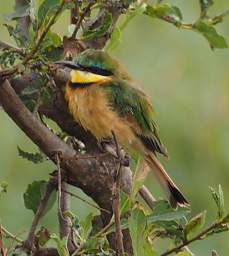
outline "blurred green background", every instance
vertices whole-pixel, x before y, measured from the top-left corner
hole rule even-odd
[[[205,39],[199,34],[189,31],[180,30],[167,23],[144,16],[139,16],[129,24],[122,35],[122,41],[119,47],[111,52],[125,65],[132,75],[152,98],[156,111],[162,139],[167,147],[170,155],[169,161],[162,159],[169,172],[182,189],[191,203],[193,215],[205,209],[208,211],[208,222],[216,216],[216,210],[209,192],[209,186],[217,187],[221,183],[225,194],[226,207],[229,211],[229,117],[228,113],[229,105],[229,50],[223,50],[211,51]],[[1,223],[11,231],[15,233],[20,233],[23,238],[32,218],[32,213],[24,208],[23,201],[23,194],[28,184],[34,180],[47,179],[48,173],[52,171],[54,167],[51,163],[45,163],[35,166],[31,163],[17,156],[17,144],[23,149],[34,151],[36,147],[29,140],[17,127],[4,112],[0,110],[0,181],[9,182],[8,193],[0,198],[0,215]],[[224,233],[201,242],[197,242],[190,247],[197,255],[204,256],[210,255],[211,249],[216,249],[221,256],[229,255],[229,233]],[[198,1],[183,1],[167,1],[179,6],[183,12],[186,22],[193,21],[199,12]],[[73,211],[81,217],[85,217],[89,211],[95,210],[78,200],[73,199]],[[57,232],[56,209],[53,209],[42,221],[41,225],[48,225],[53,232]],[[66,12],[54,29],[62,34],[67,34],[68,13]],[[228,0],[218,0],[211,10],[211,13],[220,13],[229,7]],[[164,196],[150,174],[147,184],[156,197]],[[5,1],[0,0],[1,13],[10,13],[14,5],[14,0]],[[229,19],[222,24],[218,25],[218,31],[224,34],[229,41]],[[1,40],[12,42],[2,24],[3,20],[0,19],[0,36]],[[81,191],[77,190],[78,193],[84,196]]]

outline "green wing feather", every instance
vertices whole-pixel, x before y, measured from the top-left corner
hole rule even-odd
[[[158,134],[158,128],[153,118],[154,114],[153,108],[149,100],[143,92],[127,83],[123,81],[113,81],[109,83],[102,84],[101,87],[107,91],[109,100],[112,108],[122,117],[133,123],[132,128],[137,136],[141,139],[142,143],[150,150],[154,152],[158,152],[166,156],[167,156],[167,152],[166,148],[162,144]]]

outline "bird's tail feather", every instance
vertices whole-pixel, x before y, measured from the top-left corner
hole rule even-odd
[[[176,205],[183,206],[188,206],[189,204],[181,192],[170,177],[169,176],[165,170],[163,166],[159,161],[154,154],[147,154],[146,158],[145,159],[150,168],[153,170],[156,177],[165,191],[167,195],[169,200],[172,207],[176,208],[178,206]]]

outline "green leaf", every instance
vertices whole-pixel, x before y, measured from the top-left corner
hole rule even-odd
[[[46,190],[47,184],[47,182],[43,180],[39,181],[35,181],[31,184],[29,184],[26,191],[23,196],[24,198],[24,204],[26,208],[31,210],[35,213],[34,214],[36,213],[40,202],[43,198]],[[56,194],[54,190],[51,194],[49,199],[45,210],[44,215],[52,208],[55,202],[56,196]]]
[[[148,4],[144,13],[145,14],[153,18],[157,18],[162,19],[180,28],[182,20],[183,19],[182,14],[179,8],[178,7],[167,4],[161,4],[159,5],[152,6]]]
[[[102,23],[98,28],[91,30],[90,29],[83,32],[82,40],[86,40],[101,36],[105,34],[111,26],[112,24],[112,16],[110,12],[106,11],[104,12],[103,21]]]
[[[173,209],[168,202],[164,200],[159,200],[161,201],[157,201],[155,207],[153,211],[153,213],[148,216],[147,217],[149,223],[152,223],[162,221],[167,221],[178,220],[190,213],[190,208],[182,207],[178,207],[177,209]]]
[[[52,234],[51,237],[56,244],[57,248],[57,249],[59,256],[70,256],[69,252],[67,248],[67,240],[66,236],[62,241],[56,234]]]
[[[202,16],[204,16],[211,5],[212,6],[214,4],[213,0],[199,0],[200,4],[201,12]]]
[[[56,33],[50,31],[46,34],[45,38],[42,43],[42,49],[48,50],[46,49],[54,47],[59,47],[61,45],[62,41],[61,37]]]
[[[189,252],[185,250],[184,251],[177,253],[176,256],[192,256],[194,255]]]
[[[94,217],[93,213],[89,213],[86,218],[80,221],[80,225],[82,230],[81,229],[81,233],[80,233],[82,238],[86,240],[88,237],[92,229],[92,221]]]
[[[17,147],[19,156],[20,156],[25,159],[27,159],[27,160],[32,162],[36,164],[40,163],[44,161],[44,157],[39,153],[30,153],[23,150],[18,146]]]
[[[3,68],[4,67],[10,67],[14,64],[16,60],[20,59],[20,57],[17,52],[16,52],[12,49],[5,49],[0,52],[0,62]]]
[[[43,0],[40,5],[38,11],[38,27],[42,27],[40,26],[46,24],[49,19],[56,11],[60,3],[60,0]]]
[[[121,201],[120,205],[121,204],[120,208],[121,216],[125,213],[129,211],[131,209],[132,203],[130,198],[128,194],[127,194],[121,190],[120,197]]]
[[[201,33],[208,41],[212,49],[217,48],[228,48],[228,44],[224,37],[218,34],[215,28],[211,25],[207,23],[202,20],[198,20],[193,26],[194,30],[195,30]]]
[[[137,256],[143,256],[144,254],[144,250],[143,246],[145,238],[144,239],[145,228],[146,230],[147,221],[146,217],[143,211],[137,208],[135,208],[132,212],[132,213],[128,220],[129,228],[133,246],[134,255]]]
[[[144,162],[142,161],[141,160],[139,155],[136,155],[137,158],[135,160],[132,166],[132,169],[135,170],[134,176],[133,179],[133,183],[132,187],[131,196],[130,194],[131,201],[134,201],[137,194],[144,183],[147,172],[147,167],[146,167]]]
[[[147,239],[144,239],[143,250],[144,251],[143,256],[159,256],[159,255],[148,241]]]
[[[37,2],[39,1],[35,0],[30,0],[30,4],[29,13],[30,19],[34,25],[36,23],[37,15]]]
[[[19,7],[13,12],[8,14],[4,14],[3,16],[7,21],[14,20],[24,17],[29,15],[29,7],[31,6],[27,5],[24,5]]]
[[[218,218],[221,219],[223,218],[225,211],[225,207],[223,191],[222,190],[221,185],[219,185],[218,192],[213,188],[210,187],[211,193],[214,200],[217,206],[218,214]]]
[[[8,24],[3,24],[7,29],[9,33],[9,35],[13,37],[17,45],[17,46],[21,47],[25,47],[28,46],[28,38],[24,37],[26,36],[21,36],[22,29],[21,26],[20,27],[18,22],[15,27]]]
[[[111,35],[110,39],[107,44],[106,47],[106,49],[107,51],[112,50],[116,48],[117,48],[121,41],[121,32],[119,28],[117,26],[113,31]]]
[[[185,238],[188,239],[190,235],[196,232],[197,232],[204,227],[205,223],[206,211],[205,211],[201,213],[200,213],[194,217],[185,225],[184,232]]]

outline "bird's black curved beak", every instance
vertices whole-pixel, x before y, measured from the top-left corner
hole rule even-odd
[[[72,61],[68,61],[62,60],[64,61],[57,61],[53,63],[57,64],[62,65],[69,68],[73,69],[78,70],[82,69],[79,65]]]

